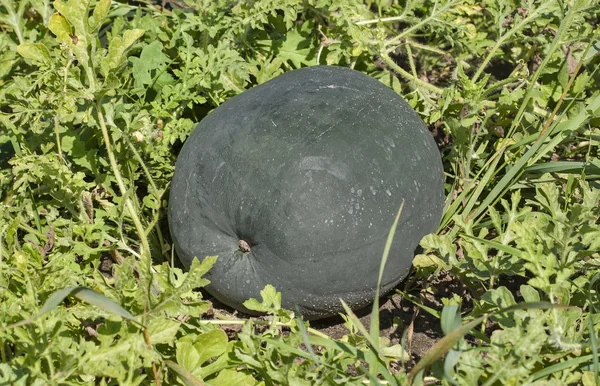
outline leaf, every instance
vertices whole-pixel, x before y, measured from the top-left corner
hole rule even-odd
[[[125,52],[146,32],[141,29],[133,29],[131,30],[126,30],[123,34],[122,38],[118,36],[113,37],[108,46],[108,52],[106,56],[100,64],[102,75],[106,78],[111,70],[117,69],[119,67],[125,62]]]
[[[587,176],[600,176],[600,168],[592,163],[588,162],[574,161],[558,161],[554,162],[547,162],[526,167],[525,172],[544,174],[545,173],[562,173],[575,174],[579,175],[583,173]]]
[[[505,308],[516,304],[513,294],[504,286],[497,287],[499,288],[488,290],[481,298],[481,300],[494,305],[500,308]]]
[[[151,344],[169,343],[173,343],[180,326],[180,323],[173,320],[168,319],[164,318],[153,318],[147,326]]]
[[[181,311],[182,301],[182,296],[196,288],[203,287],[211,282],[203,277],[214,264],[216,260],[217,256],[207,256],[200,262],[197,258],[193,259],[192,263],[189,270],[185,275],[183,282],[177,288],[170,282],[160,295],[157,304],[151,308],[151,312],[157,315],[162,312],[169,314],[176,314]]]
[[[110,10],[111,0],[99,0],[93,12],[92,16],[89,20],[90,29],[93,30],[100,28],[109,10]]]
[[[596,41],[592,43],[590,41],[590,48],[587,52],[585,58],[583,58],[584,61],[588,61],[590,60],[597,55],[600,51],[600,40],[596,40]]]
[[[275,288],[271,285],[267,285],[264,289],[260,291],[262,302],[252,298],[244,302],[243,305],[250,310],[265,313],[273,313],[277,310],[281,309],[281,293],[278,293]]]
[[[88,48],[90,39],[88,15],[89,5],[91,0],[68,0],[66,4],[59,0],[55,0],[54,5],[62,17],[66,19],[73,29],[69,36],[68,40],[63,36],[66,31],[64,27],[64,22],[60,22],[63,26],[60,30],[60,42],[67,45],[71,48],[81,64],[86,70],[88,77],[92,77],[89,61]],[[90,78],[89,82],[93,82]]]
[[[399,344],[396,344],[391,346],[382,348],[381,350],[383,355],[387,357],[395,360],[404,362],[410,360],[410,355],[403,346]]]
[[[534,302],[539,302],[540,300],[540,296],[538,291],[534,288],[529,285],[521,285],[520,287],[520,291],[522,296],[525,301],[529,303]]]
[[[469,239],[477,241],[483,244],[488,246],[502,251],[517,257],[523,257],[523,252],[516,248],[505,245],[504,244],[489,240],[476,237],[464,233],[461,235]]]
[[[16,48],[20,55],[35,62],[40,62],[48,64],[51,63],[51,59],[49,51],[47,47],[42,43],[22,43]]]
[[[136,82],[136,87],[143,87],[143,85],[150,85],[152,82],[157,70],[164,66],[164,65],[169,59],[163,52],[163,47],[162,43],[158,41],[154,41],[143,48],[139,58],[135,57],[131,57],[129,60],[133,63],[133,75]]]
[[[225,369],[220,372],[216,378],[208,382],[208,384],[216,386],[251,386],[256,384],[256,382],[252,376],[241,371],[237,371],[233,369]]]
[[[201,365],[200,360],[200,355],[192,343],[188,342],[176,342],[176,358],[178,363],[182,366],[189,371],[193,371]]]
[[[228,340],[226,333],[220,329],[214,329],[200,335],[198,337],[194,343],[194,348],[199,352],[199,364],[202,364],[210,359],[220,355],[226,351]]]
[[[67,20],[67,19],[58,13],[56,13],[50,17],[48,28],[56,36],[58,41],[62,44],[66,44],[67,45],[73,43],[70,36],[72,32],[71,26]]]

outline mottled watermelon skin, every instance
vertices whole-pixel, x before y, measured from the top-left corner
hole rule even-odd
[[[401,97],[377,80],[351,69],[331,66],[317,66],[292,71],[244,92],[224,103],[204,118],[185,143],[177,161],[170,194],[169,223],[177,255],[187,268],[194,259],[218,254],[217,262],[206,276],[212,282],[206,289],[220,301],[241,311],[247,311],[241,303],[252,297],[260,299],[259,291],[269,283],[282,293],[283,307],[301,311],[307,320],[328,317],[342,311],[340,297],[354,310],[373,302],[381,258],[390,227],[403,199],[405,203],[383,277],[382,294],[393,288],[409,273],[415,247],[423,236],[436,230],[443,210],[443,172],[440,154],[423,121]],[[243,239],[251,249],[245,254],[239,246]]]

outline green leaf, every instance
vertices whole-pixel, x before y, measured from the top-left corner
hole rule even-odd
[[[100,64],[101,71],[102,75],[106,78],[111,70],[119,68],[125,61],[125,54],[128,49],[143,35],[145,31],[141,29],[133,29],[131,30],[126,30],[123,34],[122,38],[118,36],[113,37],[108,46],[108,52],[106,56]]]
[[[410,360],[410,356],[406,349],[400,344],[396,344],[391,346],[385,347],[381,349],[382,354],[387,357],[395,360],[404,362]]]
[[[150,341],[152,344],[169,343],[173,343],[180,326],[180,323],[173,320],[162,318],[154,318],[147,324],[148,332],[150,337]]]
[[[580,174],[585,173],[586,176],[600,176],[600,167],[588,162],[574,161],[557,161],[555,162],[549,162],[533,165],[525,168],[525,172],[542,174],[547,173],[551,173]]]
[[[74,136],[70,136],[66,135],[61,138],[61,147],[63,151],[69,153],[74,148],[74,144],[77,140]]]
[[[199,354],[199,363],[202,364],[209,359],[216,357],[224,353],[227,348],[228,339],[226,333],[220,329],[214,329],[202,334],[198,336],[193,345]]]
[[[217,256],[207,256],[200,262],[196,257],[192,262],[189,272],[183,275],[184,277],[180,285],[176,287],[174,283],[170,282],[166,284],[164,290],[159,296],[157,303],[151,307],[151,312],[156,315],[165,312],[169,315],[176,315],[181,312],[181,307],[185,305],[182,301],[182,297],[198,287],[203,287],[211,282],[203,277],[214,264],[216,260]]]
[[[281,294],[277,292],[275,288],[271,285],[267,285],[264,289],[260,291],[262,302],[252,298],[244,302],[243,305],[250,310],[265,313],[271,313],[275,312],[281,308]]]
[[[233,369],[225,369],[220,372],[216,378],[208,382],[207,384],[217,386],[252,386],[256,384],[256,382],[252,376],[241,371],[237,371]]]
[[[371,341],[378,345],[379,342],[379,333],[380,329],[379,312],[379,300],[381,283],[384,272],[399,220],[401,216],[404,207],[405,201],[403,200],[389,230],[384,249],[380,263],[379,272],[375,296],[372,308],[370,329]]]
[[[143,85],[149,85],[153,82],[153,78],[156,74],[156,71],[164,66],[164,65],[169,59],[163,52],[163,46],[161,42],[157,41],[153,41],[153,42],[145,46],[139,58],[135,57],[131,57],[129,60],[133,63],[133,75],[136,81],[136,87],[143,87]]]
[[[536,289],[529,285],[521,285],[520,288],[521,296],[522,294],[524,301],[530,303],[534,302],[538,302],[540,301],[540,297],[539,293]]]
[[[489,240],[476,237],[466,234],[461,235],[469,239],[474,240],[488,246],[502,251],[517,257],[522,257],[523,253],[522,251],[516,248],[505,245],[501,243]]]
[[[50,17],[48,28],[56,36],[58,41],[62,44],[68,45],[72,43],[72,40],[70,36],[72,32],[71,26],[65,17],[58,13],[56,13]]]
[[[516,304],[513,294],[504,286],[497,287],[499,288],[489,290],[482,296],[482,300],[498,307],[499,308],[505,308]]]
[[[200,359],[200,355],[192,343],[188,342],[176,342],[176,358],[178,363],[184,368],[189,371],[193,371],[201,365]]]
[[[60,0],[55,0],[54,5],[62,17],[66,19],[73,29],[68,39],[64,36],[66,29],[63,22],[61,20],[60,35],[60,42],[69,46],[78,59],[80,63],[85,69],[88,77],[93,77],[89,62],[88,48],[91,37],[89,31],[89,20],[88,16],[90,0],[68,0],[65,4]],[[91,85],[93,79],[88,79]],[[56,32],[57,38],[59,35]]]
[[[42,43],[22,43],[16,48],[20,55],[35,62],[40,62],[48,64],[51,63],[51,59],[49,51],[47,47]]]
[[[109,10],[110,10],[111,0],[99,0],[94,10],[91,18],[89,19],[90,29],[93,30],[100,28]]]

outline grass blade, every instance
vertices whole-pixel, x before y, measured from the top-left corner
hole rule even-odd
[[[131,320],[137,323],[135,317],[126,310],[112,300],[97,292],[85,287],[67,287],[56,291],[51,294],[40,310],[35,316],[17,323],[7,326],[7,329],[15,328],[32,323],[36,319],[60,305],[64,299],[71,295],[77,297],[77,298],[110,313],[120,316],[125,319]]]
[[[377,348],[379,348],[379,329],[380,325],[379,316],[379,299],[381,283],[383,275],[397,227],[405,202],[404,200],[403,200],[392,225],[389,231],[381,261],[376,291],[371,314],[370,332],[371,340],[377,343]]]
[[[76,297],[82,300],[103,310],[133,321],[136,321],[135,317],[122,307],[112,300],[101,294],[88,288],[84,287],[76,287],[71,294]]]
[[[539,379],[557,372],[579,366],[593,360],[594,353],[587,355],[575,358],[546,367],[536,372],[532,376],[532,381]]]
[[[462,234],[462,236],[479,242],[493,248],[504,252],[517,257],[522,258],[523,252],[516,248],[505,245],[501,243],[490,240],[480,238],[466,234]]]
[[[590,315],[588,318],[589,322],[590,340],[591,347],[593,358],[593,369],[595,380],[596,385],[600,384],[599,374],[600,370],[600,367],[598,355],[598,348],[595,330],[594,327],[593,317]],[[588,300],[591,312],[597,312],[594,300],[592,297],[592,291],[596,283],[600,278],[600,273],[596,273],[589,282]]]
[[[530,166],[525,168],[525,172],[538,173],[555,173],[580,174],[585,171],[586,176],[600,176],[600,167],[597,166],[589,162],[571,161],[558,161],[556,162],[549,162]]]
[[[206,384],[196,378],[188,371],[184,368],[178,364],[170,360],[166,360],[165,363],[179,378],[186,386],[203,386]]]

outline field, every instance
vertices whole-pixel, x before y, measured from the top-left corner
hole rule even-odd
[[[595,0],[482,1],[460,0],[265,0],[245,1],[223,0],[0,0],[0,385],[461,385],[599,385],[600,267],[600,4]],[[277,288],[268,287],[246,306],[269,315],[253,319],[222,306],[202,290],[212,258],[183,271],[174,254],[166,216],[170,182],[180,147],[199,121],[220,104],[247,89],[294,69],[320,64],[350,67],[376,78],[400,94],[425,120],[442,154],[446,180],[446,204],[439,230],[421,240],[410,277],[369,309],[348,313],[330,321],[307,322],[281,306]]]

